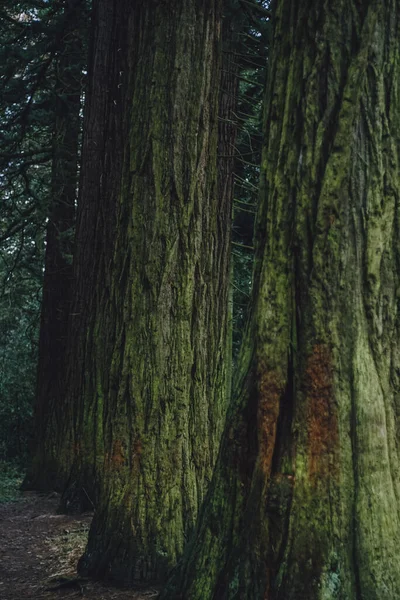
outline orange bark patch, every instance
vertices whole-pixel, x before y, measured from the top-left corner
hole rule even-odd
[[[138,456],[139,457],[142,453],[142,444],[141,440],[137,439],[134,443],[133,446],[133,450],[134,456]]]
[[[125,456],[123,446],[121,441],[120,440],[116,440],[113,445],[113,453],[112,453],[110,462],[112,467],[118,468],[124,465],[125,463]]]
[[[140,466],[140,461],[143,450],[143,448],[142,443],[140,439],[136,439],[133,444],[131,457],[132,459],[132,463],[134,470],[138,470]]]
[[[332,359],[331,352],[328,346],[320,344],[314,346],[313,351],[308,360],[305,378],[307,404],[308,461],[311,478],[324,477],[336,471],[338,462],[335,458],[338,445],[338,427],[336,407],[334,401]]]
[[[260,373],[259,380],[258,424],[259,450],[259,460],[264,474],[268,477],[270,474],[272,461],[274,450],[281,397],[284,390],[284,386],[281,379],[276,372],[267,370]]]

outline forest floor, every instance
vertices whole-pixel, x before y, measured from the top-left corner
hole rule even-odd
[[[83,552],[92,515],[86,514],[76,516],[56,514],[59,499],[56,494],[43,495],[27,492],[0,504],[0,600],[50,599],[59,599],[85,598],[89,600],[151,600],[157,598],[159,592],[155,589],[137,591],[112,587],[99,582],[78,580],[76,573],[76,566],[78,559]]]

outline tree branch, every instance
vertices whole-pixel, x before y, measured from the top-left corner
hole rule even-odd
[[[248,6],[248,7],[257,11],[267,18],[270,19],[272,18],[272,14],[269,10],[258,4],[252,2],[248,0],[239,0],[241,4]]]

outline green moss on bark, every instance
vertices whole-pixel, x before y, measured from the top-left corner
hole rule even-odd
[[[70,382],[68,399],[78,398],[77,421],[73,434],[80,444],[65,501],[70,493],[84,488],[97,507],[81,571],[126,582],[161,579],[182,553],[184,542],[192,530],[215,463],[227,402],[226,344],[228,321],[230,202],[217,194],[218,74],[220,51],[220,2],[131,2],[100,0],[94,17],[93,65],[83,164],[82,211],[78,239],[77,282],[86,303],[80,302],[85,340],[78,330],[76,334],[84,369],[77,364],[77,357],[70,357],[77,370]],[[84,260],[87,252],[96,256],[94,267]],[[108,96],[98,87],[101,78],[106,81]],[[95,169],[95,188],[89,169]],[[97,155],[97,146],[104,149]]]
[[[265,116],[266,144],[263,156],[253,309],[240,375],[209,497],[204,506],[200,522],[183,562],[161,597],[191,600],[373,600],[384,597],[395,600],[400,594],[399,544],[398,441],[398,331],[398,163],[399,13],[395,2],[303,2],[277,1]]]

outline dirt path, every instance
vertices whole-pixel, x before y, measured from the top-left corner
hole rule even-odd
[[[56,495],[46,496],[30,493],[26,493],[20,500],[5,504],[0,504],[0,600],[7,600],[79,598],[83,597],[89,600],[151,600],[156,598],[158,594],[156,589],[138,592],[106,586],[98,582],[70,582],[64,587],[51,591],[47,589],[59,584],[62,578],[76,578],[76,563],[83,551],[92,515],[69,516],[56,514],[58,499]]]

